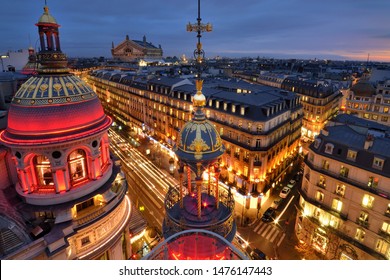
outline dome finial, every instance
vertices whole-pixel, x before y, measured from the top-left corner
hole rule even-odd
[[[202,92],[203,80],[198,79],[197,81],[196,79],[196,87],[197,91],[194,97],[194,101],[193,102],[195,107],[204,107],[206,104],[206,99]]]

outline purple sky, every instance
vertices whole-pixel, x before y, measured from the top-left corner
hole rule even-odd
[[[256,57],[295,58],[352,59],[366,60],[369,53],[371,60],[390,61],[390,0],[240,0],[203,0],[201,4],[201,16],[204,23],[210,22],[213,26],[213,32],[203,34],[202,41],[207,57],[221,56],[238,57],[247,56]],[[197,16],[197,0],[146,0],[140,1],[118,0],[68,0],[64,1],[47,0],[51,14],[61,26],[60,33],[62,51],[70,57],[110,56],[111,43],[120,44],[128,34],[130,39],[141,40],[145,34],[147,41],[163,47],[164,56],[183,55],[191,56],[196,44],[196,34],[186,32],[187,22],[195,23]],[[10,50],[26,49],[30,46],[37,47],[38,32],[35,24],[43,12],[44,0],[11,0],[2,2],[0,13],[0,54]]]

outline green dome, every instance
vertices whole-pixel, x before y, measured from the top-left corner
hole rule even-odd
[[[58,25],[57,24],[57,23],[54,17],[49,14],[49,9],[46,5],[44,8],[44,14],[39,18],[38,23],[50,23]]]

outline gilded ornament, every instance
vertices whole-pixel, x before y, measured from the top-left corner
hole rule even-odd
[[[57,93],[58,94],[62,88],[62,85],[58,83],[54,83],[56,84],[53,84],[53,87],[54,89]]]
[[[47,90],[48,86],[47,84],[41,84],[40,89],[42,94]]]
[[[73,91],[74,91],[74,85],[72,83],[68,82],[65,84],[68,89],[68,90]]]

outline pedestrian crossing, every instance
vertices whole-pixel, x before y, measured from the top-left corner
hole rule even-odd
[[[263,238],[274,244],[276,243],[276,246],[279,246],[285,237],[285,232],[284,232],[272,223],[266,223],[262,221],[259,221],[254,228],[253,231]]]

